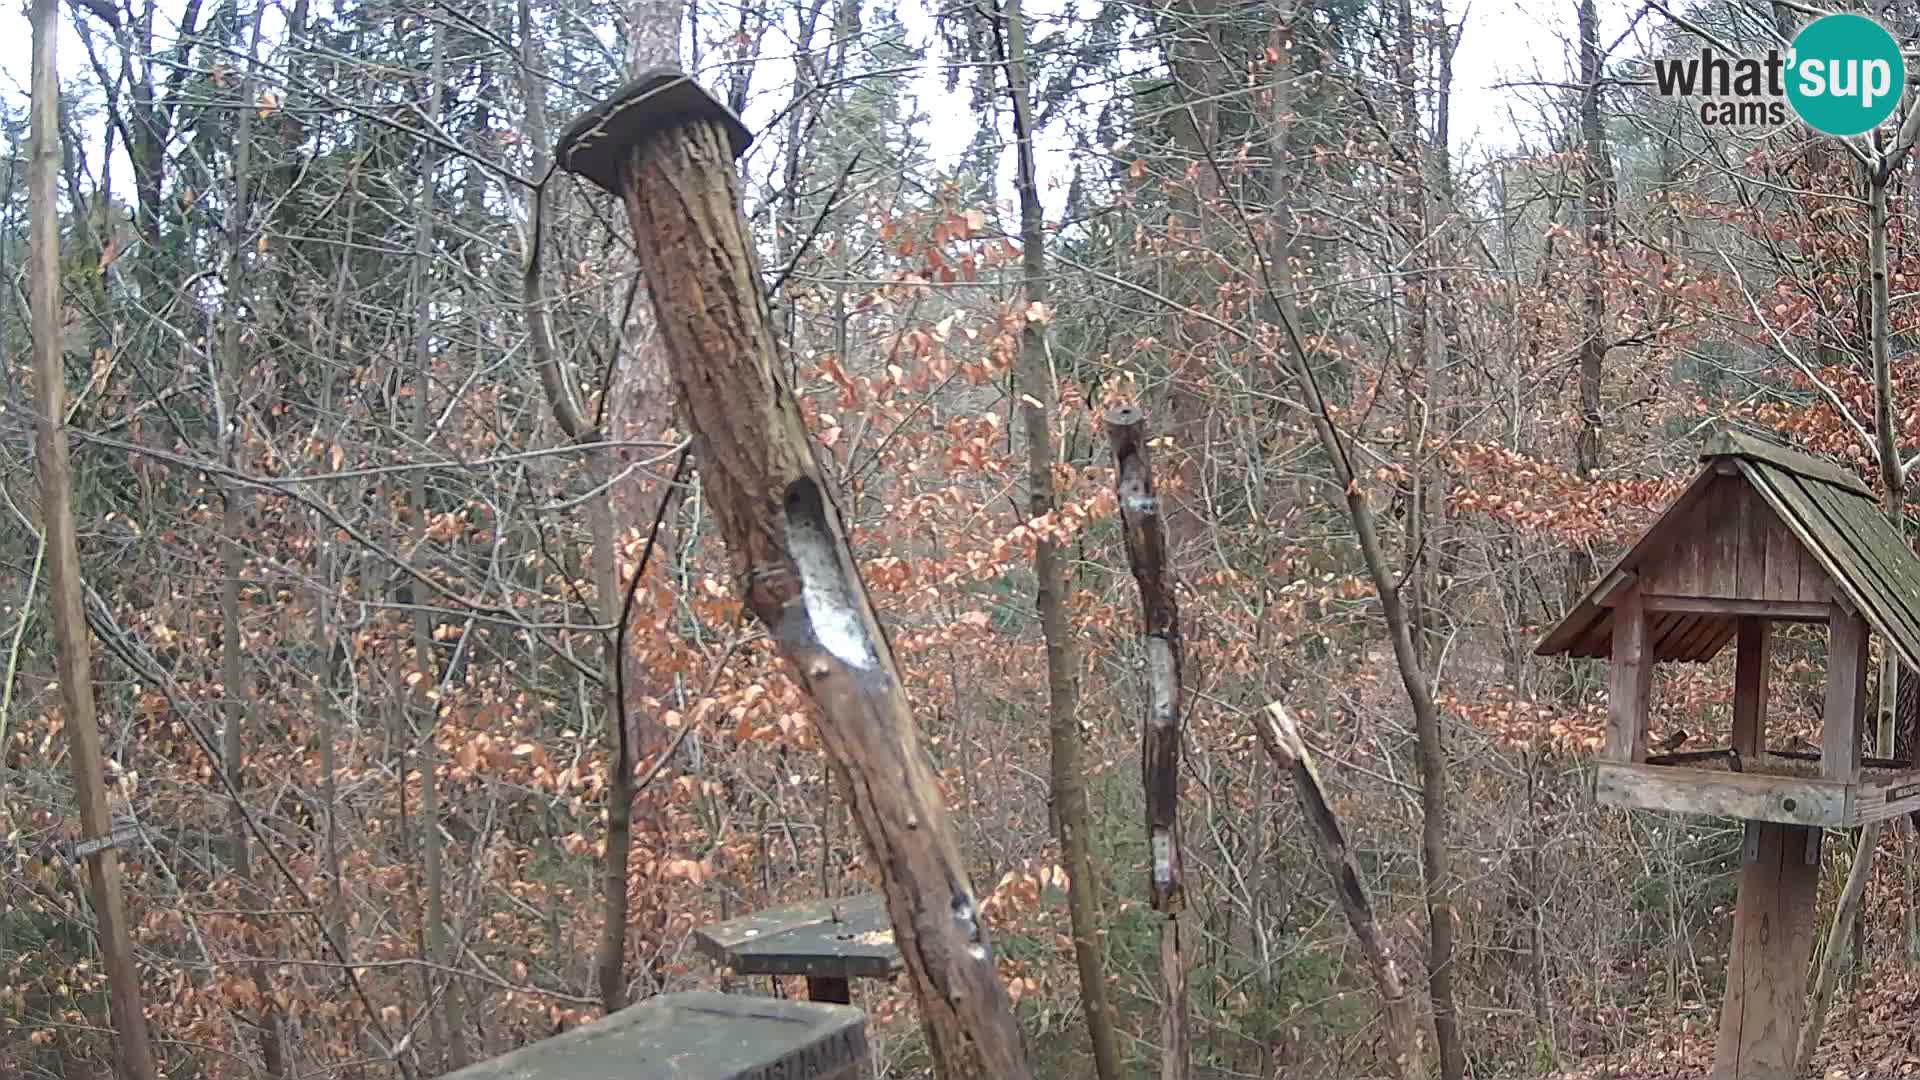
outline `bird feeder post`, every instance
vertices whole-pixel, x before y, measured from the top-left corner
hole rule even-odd
[[[751,137],[734,113],[676,70],[659,69],[643,74],[571,125],[555,150],[559,165],[622,197],[674,387],[697,446],[699,474],[720,531],[735,562],[739,594],[775,640],[818,710],[818,732],[844,787],[880,885],[937,1070],[946,1077],[1025,1078],[1028,1074],[1021,1038],[933,771],[921,744],[892,653],[852,558],[843,521],[790,387],[785,384],[754,246],[740,208],[741,186],[733,163]]]

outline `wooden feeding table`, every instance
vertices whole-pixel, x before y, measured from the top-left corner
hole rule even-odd
[[[1610,660],[1609,717],[1604,750],[1596,767],[1596,799],[1606,805],[1743,818],[1747,831],[1726,1000],[1722,1012],[1714,1080],[1772,1080],[1790,1074],[1803,1009],[1802,988],[1811,951],[1821,832],[1826,827],[1851,827],[1920,809],[1920,772],[1914,762],[1862,757],[1869,635],[1907,669],[1920,668],[1920,561],[1883,515],[1863,481],[1832,463],[1750,436],[1726,431],[1708,444],[1696,480],[1540,643],[1536,653]],[[1731,642],[1736,648],[1731,735],[1728,746],[1651,753],[1649,747],[1651,669],[1661,661],[1710,661]],[[1829,637],[1822,737],[1817,751],[1769,748],[1765,738],[1770,629],[1775,622],[1825,624]]]
[[[701,992],[658,995],[598,1021],[446,1075],[442,1080],[813,1080],[858,1080],[866,1075],[869,1056],[863,1012],[846,1006]]]
[[[891,978],[902,970],[902,961],[882,898],[877,893],[792,905],[736,918],[693,932],[701,950],[739,975],[801,975],[807,978],[809,999],[820,1002],[849,1003],[851,978]]]

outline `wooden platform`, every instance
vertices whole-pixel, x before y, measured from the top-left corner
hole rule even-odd
[[[887,913],[878,895],[870,893],[837,899],[811,902],[752,914],[693,931],[699,948],[740,975],[798,975],[845,978],[855,977],[888,978],[901,971],[901,961]]]
[[[1596,766],[1596,798],[1603,805],[1698,814],[1830,828],[1853,827],[1920,809],[1920,771],[1881,772],[1853,785],[1831,780],[1680,766],[1602,762]]]
[[[442,1080],[804,1080],[863,1080],[869,1059],[864,1013],[848,1006],[715,993],[682,993],[656,996],[596,1022],[444,1076]]]

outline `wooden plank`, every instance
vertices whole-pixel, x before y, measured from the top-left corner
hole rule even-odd
[[[1810,597],[1802,593],[1800,578],[1802,561],[1806,558],[1804,548],[1769,506],[1770,526],[1766,534],[1765,567],[1765,596],[1783,600],[1824,601],[1824,597]],[[1759,493],[1749,484],[1749,496],[1765,504]]]
[[[1868,630],[1864,619],[1835,605],[1829,624],[1827,671],[1828,676],[1823,711],[1821,754],[1822,773],[1825,778],[1850,783],[1858,778],[1857,748],[1866,687]]]
[[[1718,624],[1717,633],[1704,645],[1702,661],[1712,661],[1726,645],[1734,640],[1738,625],[1737,620],[1727,619]]]
[[[1733,709],[1732,748],[1748,759],[1757,761],[1764,743],[1765,719],[1771,636],[1769,624],[1762,618],[1747,616],[1739,618]]]
[[[1642,602],[1646,609],[1653,612],[1678,612],[1733,616],[1755,616],[1776,621],[1807,622],[1825,622],[1831,607],[1829,602],[1810,602],[1758,599],[1693,597],[1689,596],[1643,595]]]
[[[1765,566],[1768,535],[1776,528],[1771,510],[1767,508],[1744,478],[1740,478],[1734,491],[1736,527],[1735,536],[1738,552],[1734,596],[1752,600],[1780,599],[1768,595]]]
[[[1920,771],[1910,771],[1880,782],[1865,783],[1858,786],[1855,793],[1853,820],[1848,824],[1863,824],[1874,821],[1885,820],[1920,810]]]
[[[1646,755],[1647,723],[1651,676],[1654,658],[1648,635],[1648,616],[1639,601],[1638,591],[1634,589],[1614,611],[1616,625],[1612,643],[1610,670],[1609,722],[1605,756],[1610,760],[1625,762],[1643,761]]]
[[[1587,637],[1596,621],[1604,617],[1604,610],[1596,603],[1600,595],[1618,588],[1612,575],[1615,570],[1635,571],[1666,551],[1687,529],[1686,510],[1692,502],[1716,477],[1710,467],[1701,470],[1687,488],[1595,585],[1536,646],[1535,655],[1552,656],[1567,653],[1572,644]],[[1605,653],[1595,652],[1583,655],[1599,656]]]
[[[1828,550],[1835,544],[1844,545],[1835,534],[1830,522],[1794,476],[1757,465],[1745,466],[1745,473],[1762,496],[1818,564],[1819,576],[1839,598],[1854,606],[1856,610],[1865,610],[1867,605],[1859,584],[1847,574],[1843,560],[1847,553]],[[1817,588],[1806,572],[1804,561],[1801,588],[1803,599],[1808,598],[1810,586]],[[1827,567],[1840,568],[1836,574]]]
[[[1689,661],[1704,662],[1711,659],[1718,645],[1729,639],[1738,622],[1734,617],[1702,616],[1696,626],[1682,640],[1678,657]]]
[[[1799,1075],[1794,1059],[1804,1010],[1804,984],[1813,946],[1813,924],[1820,869],[1805,858],[1812,830],[1769,822],[1758,826],[1758,858],[1742,867],[1725,995],[1720,1020],[1712,1080],[1782,1080]]]
[[[1738,574],[1744,537],[1740,533],[1740,496],[1748,485],[1736,475],[1721,477],[1711,490],[1711,502],[1701,507],[1700,535],[1706,542],[1701,544],[1700,591],[1697,595],[1729,599],[1739,596]]]
[[[1840,827],[1846,823],[1849,807],[1847,786],[1832,781],[1693,768],[1602,761],[1596,765],[1596,799],[1606,805],[1816,826]]]
[[[1920,589],[1920,577],[1910,578],[1903,572],[1914,560],[1910,550],[1885,543],[1892,530],[1868,501],[1846,498],[1823,485],[1794,478],[1807,500],[1823,517],[1830,533],[1821,549],[1839,563],[1836,576],[1846,578],[1846,599],[1881,627],[1897,651],[1920,651],[1920,613],[1902,593]]]
[[[864,1012],[849,1006],[706,992],[660,994],[599,1020],[531,1044],[509,1054],[447,1074],[442,1080],[579,1080],[617,1077],[621,1080],[765,1080],[776,1077],[798,1080],[857,1080],[867,1074],[869,1053]]]
[[[1909,627],[1915,629],[1917,635],[1910,640],[1897,636],[1897,627],[1888,627],[1889,643],[1896,652],[1906,654],[1920,653],[1920,559],[1916,559],[1909,543],[1886,517],[1880,507],[1862,500],[1847,500],[1845,504],[1851,534],[1857,546],[1866,552],[1871,561],[1871,567],[1883,589],[1886,603],[1904,613]]]
[[[1707,442],[1700,456],[1701,460],[1708,461],[1716,457],[1731,455],[1766,462],[1788,472],[1820,480],[1855,494],[1871,498],[1873,493],[1864,480],[1837,464],[1768,440],[1737,431],[1724,430]]]

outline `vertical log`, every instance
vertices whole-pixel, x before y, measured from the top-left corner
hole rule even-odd
[[[1021,1040],[930,761],[921,745],[892,652],[852,558],[846,527],[777,359],[769,312],[732,162],[751,138],[736,117],[681,74],[663,69],[641,77],[575,123],[563,137],[555,155],[562,165],[623,196],[666,350],[671,377],[699,448],[699,467],[717,523],[732,555],[745,604],[767,628],[819,711],[819,731],[829,757],[845,778],[849,802],[875,868],[939,1076],[1020,1079],[1029,1076]]]
[[[1150,852],[1149,895],[1153,909],[1161,915],[1161,962],[1166,998],[1162,1021],[1162,1080],[1178,1080],[1189,1074],[1186,967],[1180,940],[1180,914],[1185,906],[1182,847],[1179,828],[1180,752],[1183,716],[1182,675],[1183,647],[1174,578],[1166,565],[1166,533],[1155,489],[1143,414],[1127,406],[1107,413],[1107,430],[1115,461],[1118,504],[1130,566],[1140,592],[1143,635],[1147,654],[1150,698],[1141,740],[1146,826]]]
[[[81,572],[72,506],[72,479],[67,429],[60,282],[59,219],[55,188],[61,153],[56,55],[57,9],[54,0],[34,0],[32,7],[31,124],[28,175],[30,218],[30,299],[36,406],[35,425],[51,612],[57,650],[56,660],[83,840],[107,837],[111,830],[83,604]],[[155,1080],[156,1074],[125,912],[117,852],[104,842],[86,856],[89,897],[97,928],[122,1074],[128,1080]]]
[[[1647,724],[1652,668],[1654,661],[1648,629],[1648,618],[1639,591],[1636,586],[1626,593],[1615,608],[1610,665],[1609,722],[1605,752],[1608,761],[1643,762],[1647,756]]]

